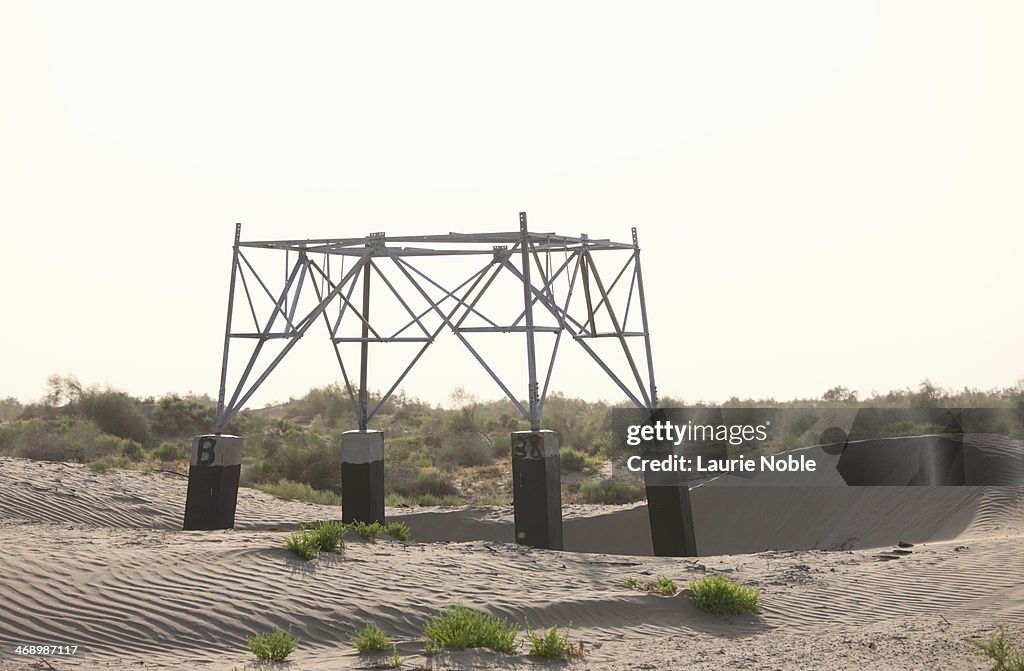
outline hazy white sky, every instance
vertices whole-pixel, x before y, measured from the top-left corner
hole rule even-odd
[[[0,396],[40,397],[48,373],[74,373],[86,384],[109,384],[135,394],[217,391],[233,223],[241,220],[245,239],[512,230],[524,209],[533,229],[628,240],[631,225],[640,230],[659,390],[692,401],[740,396],[816,396],[837,383],[868,393],[931,381],[946,387],[1011,385],[1024,374],[1024,268],[1020,262],[1024,232],[1024,5],[1018,2],[386,3],[2,3],[0,7],[0,281]],[[501,394],[466,354],[440,350],[410,376],[407,392],[441,402],[458,385],[489,399]],[[322,342],[278,371],[254,403],[281,400],[337,378],[330,352]],[[595,366],[571,357],[556,372],[556,388],[588,398],[621,399]]]

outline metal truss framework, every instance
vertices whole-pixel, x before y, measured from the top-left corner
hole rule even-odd
[[[236,224],[216,428],[220,431],[242,408],[304,334],[318,321],[325,323],[344,384],[357,411],[359,426],[363,431],[445,327],[452,331],[532,426],[538,431],[562,335],[571,336],[637,408],[656,409],[657,399],[637,232],[633,227],[631,243],[528,232],[526,213],[519,213],[519,232],[432,235],[387,237],[383,232],[361,238],[261,241],[240,241],[241,225]],[[525,405],[466,336],[475,333],[522,334],[525,338],[525,361],[528,384]],[[374,406],[370,407],[368,384],[370,343],[417,343],[417,353]],[[498,277],[510,275],[522,288],[521,309],[511,322],[500,323],[487,316],[489,293]],[[475,260],[472,273],[452,288],[417,267],[427,257],[445,257],[449,266],[464,257],[463,264]],[[407,314],[398,330],[386,329],[372,319],[371,285],[397,300]],[[250,259],[255,250],[276,250],[285,256],[284,286],[272,291],[268,272],[259,273]],[[252,344],[245,366],[228,396],[229,357],[242,341]],[[617,339],[626,363],[617,370],[594,347],[595,339]],[[541,388],[538,378],[537,333],[555,334]],[[358,378],[355,385],[340,346],[350,343],[359,345]],[[245,330],[234,322],[236,303],[251,314],[253,330]],[[617,274],[602,276],[595,260],[616,255]],[[260,362],[266,344],[279,339],[286,343],[267,365]],[[641,325],[628,331],[631,310],[635,321],[638,308]],[[311,307],[296,314],[303,295]],[[262,302],[270,311],[261,317],[256,305]],[[634,349],[642,349],[642,358],[634,356]],[[353,299],[359,284],[361,297]]]

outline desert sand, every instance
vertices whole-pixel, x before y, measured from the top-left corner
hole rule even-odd
[[[406,521],[415,540],[405,544],[384,537],[371,544],[349,534],[344,551],[304,563],[282,548],[283,537],[300,523],[340,515],[338,508],[282,500],[252,489],[241,489],[234,531],[180,532],[187,480],[171,474],[124,471],[94,472],[86,466],[2,458],[0,462],[0,538],[3,544],[0,578],[0,669],[189,669],[276,668],[305,669],[374,668],[382,658],[358,655],[347,637],[370,621],[395,637],[407,668],[446,669],[560,667],[528,656],[473,651],[425,657],[421,625],[438,611],[458,602],[537,627],[572,625],[572,639],[585,642],[586,655],[567,669],[986,669],[989,665],[972,651],[968,639],[989,636],[999,625],[1024,642],[1024,486],[839,488],[828,482],[757,482],[726,476],[692,489],[700,558],[653,558],[645,506],[565,506],[566,552],[538,550],[513,545],[512,508],[388,509],[389,520]],[[717,571],[761,588],[765,612],[759,616],[713,616],[695,609],[685,590],[671,597],[627,589],[625,579],[667,576],[684,588],[690,578]],[[246,636],[277,625],[303,639],[286,665],[261,667],[244,647]],[[13,655],[15,644],[80,645],[75,656],[40,658]]]

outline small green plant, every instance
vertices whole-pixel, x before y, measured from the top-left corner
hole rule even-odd
[[[977,652],[983,656],[993,661],[992,671],[1024,671],[1024,651],[1020,650],[1005,634],[1001,626],[998,632],[991,635],[987,641],[970,641],[977,648]]]
[[[639,586],[639,580],[634,577],[628,577],[625,582],[627,588],[633,589],[637,589]]]
[[[326,552],[334,551],[339,545],[344,546],[343,537],[347,530],[347,526],[341,523],[328,520],[323,520],[320,524],[318,529],[314,532],[317,537],[319,551]]]
[[[369,623],[362,630],[351,637],[350,641],[357,649],[361,653],[365,653],[375,651],[382,651],[393,645],[391,638],[387,635],[375,624]]]
[[[385,531],[385,527],[378,522],[368,523],[361,521],[355,521],[350,524],[350,528],[358,535],[365,540],[371,542],[375,542],[377,535]]]
[[[297,555],[307,561],[313,559],[317,554],[320,548],[320,536],[318,532],[313,530],[304,529],[298,532],[294,532],[284,540],[284,547]]]
[[[402,541],[408,541],[410,537],[410,531],[407,525],[402,522],[389,522],[385,528],[385,532],[397,540]]]
[[[290,630],[286,632],[276,627],[273,631],[246,638],[246,647],[251,652],[261,661],[283,662],[301,641],[292,635]]]
[[[586,480],[581,484],[580,493],[585,503],[604,504],[623,504],[633,502],[643,498],[643,493],[640,487],[635,484],[608,479]]]
[[[649,591],[656,591],[668,596],[674,595],[678,590],[677,584],[672,580],[664,576],[658,576],[657,581],[649,581],[645,584],[645,588]]]
[[[529,654],[551,659],[555,658],[564,659],[574,649],[569,640],[569,631],[559,635],[557,624],[545,633],[543,630],[533,631],[527,620],[526,625],[527,629],[525,637],[525,641],[528,646]]]
[[[757,614],[761,613],[761,595],[760,590],[738,583],[733,583],[721,575],[690,580],[689,587],[691,591],[691,598],[696,606],[702,610],[716,614],[737,614],[750,613]]]
[[[479,647],[505,653],[513,653],[515,646],[515,641],[518,630],[516,626],[504,619],[459,605],[457,605],[429,619],[424,627],[424,636],[426,640],[426,650],[428,654],[434,654],[446,648],[457,650]]]
[[[399,655],[398,654],[397,647],[393,642],[392,647],[392,654],[388,661],[390,668],[396,669],[401,668],[404,664],[405,658]]]

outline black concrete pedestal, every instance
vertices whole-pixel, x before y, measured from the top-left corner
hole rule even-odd
[[[645,485],[654,554],[658,556],[697,556],[697,549],[687,473],[682,471],[659,471],[646,470],[644,474]],[[688,456],[685,445],[676,446],[669,442],[651,442],[645,444],[642,458],[661,461],[671,456],[678,457]],[[653,420],[665,420],[665,415],[661,413],[654,415]]]
[[[384,474],[383,433],[379,431],[349,431],[342,434],[341,446],[342,456],[342,522],[347,523],[355,521],[385,523],[384,494]]]
[[[561,550],[563,546],[561,511],[560,466],[557,433],[547,430],[516,432],[511,433],[514,512],[516,540],[518,544],[541,548]]]
[[[242,438],[231,435],[210,434],[194,437],[191,452],[183,530],[212,530],[233,528],[234,523],[243,447]]]

